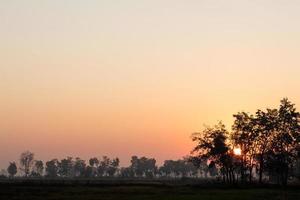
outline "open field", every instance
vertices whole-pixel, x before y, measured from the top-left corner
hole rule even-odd
[[[20,182],[1,183],[0,195],[0,199],[24,199],[37,200],[72,199],[77,200],[81,199],[88,200],[130,200],[195,200],[193,199],[210,200],[226,199],[231,200],[248,199],[265,200],[270,199],[274,200],[287,199],[300,199],[300,190],[298,187],[282,188],[274,188],[270,187],[256,188],[258,187],[246,188],[222,187],[218,186],[214,187],[211,185],[207,187],[203,186],[191,185],[169,184],[158,182],[143,182],[139,181],[119,182],[103,182],[83,184],[83,182],[63,182],[59,181],[41,182]]]

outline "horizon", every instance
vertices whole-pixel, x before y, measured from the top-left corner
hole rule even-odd
[[[252,113],[258,109],[277,108],[282,98],[288,97],[296,106],[300,105],[300,96],[297,92],[300,86],[300,62],[298,53],[300,49],[300,41],[299,37],[300,1],[290,1],[286,2],[278,0],[252,1],[241,0],[219,1],[170,1],[88,1],[30,0],[26,1],[0,1],[0,56],[0,99],[0,169],[6,169],[10,161],[18,161],[20,153],[26,150],[33,151],[37,159],[46,160],[71,156],[86,159],[95,156],[119,157],[123,166],[128,166],[131,156],[136,155],[156,158],[159,164],[168,159],[179,159],[189,154],[194,145],[191,139],[191,133],[202,130],[204,124],[213,125],[222,120],[229,130],[233,121],[232,115],[240,111]]]

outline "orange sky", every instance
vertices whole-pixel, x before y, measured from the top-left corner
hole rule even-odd
[[[8,161],[17,160],[20,153],[27,149],[36,153],[36,157],[43,160],[68,156],[79,156],[86,159],[92,156],[120,156],[123,165],[128,164],[131,155],[155,157],[160,162],[165,159],[176,159],[188,154],[193,146],[190,137],[191,133],[202,129],[203,124],[213,125],[220,119],[230,128],[233,114],[239,111],[247,111],[254,112],[256,108],[277,107],[281,98],[288,97],[296,104],[300,104],[299,54],[300,50],[300,1],[267,0],[263,1],[230,0],[216,1],[201,0],[177,1],[178,0],[152,1],[133,0],[125,1],[107,1],[31,0],[25,1],[5,0],[0,2],[0,146],[0,168],[6,168]]]

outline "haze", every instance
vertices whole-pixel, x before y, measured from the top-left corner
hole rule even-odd
[[[186,1],[168,0],[135,1],[57,0],[29,0],[25,1],[1,0],[0,5],[0,159],[0,168],[6,168],[9,161],[17,161],[20,153],[26,149],[36,153],[36,158],[43,159],[60,158],[70,155],[85,158],[104,155],[120,157],[122,165],[127,165],[131,155],[143,155],[157,158],[159,162],[168,159],[176,159],[188,154],[192,148],[191,133],[202,129],[203,124],[213,125],[220,119],[230,128],[233,114],[239,111],[253,112],[257,108],[263,109],[267,106],[278,107],[280,98],[287,97],[298,106],[300,102],[300,62],[299,58],[300,46],[300,1],[294,0],[252,0],[190,0]]]

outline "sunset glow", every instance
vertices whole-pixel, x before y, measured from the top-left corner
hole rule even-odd
[[[300,28],[298,19],[300,18],[300,1],[252,1],[240,0],[218,1],[141,0],[119,1],[91,1],[32,0],[20,1],[8,0],[0,2],[0,136],[0,168],[6,168],[9,161],[18,160],[20,152],[29,150],[35,153],[37,158],[44,160],[69,156],[86,158],[105,155],[113,157],[120,156],[121,165],[127,165],[132,155],[155,157],[159,163],[167,159],[178,159],[189,154],[194,145],[190,137],[193,132],[203,129],[203,124],[212,125],[222,120],[228,129],[232,124],[232,114],[241,111],[254,112],[257,108],[276,107],[280,99],[287,97],[297,105],[300,105],[300,66]],[[234,149],[235,155],[241,155],[241,149]]]
[[[234,151],[234,154],[239,156],[239,155],[243,154],[242,153],[240,148],[234,148],[233,153]]]

